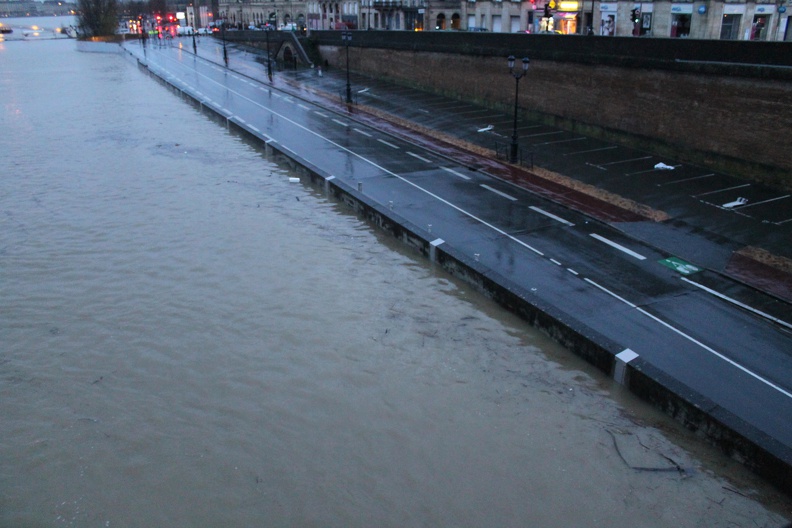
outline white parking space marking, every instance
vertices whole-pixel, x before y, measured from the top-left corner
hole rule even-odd
[[[551,141],[540,143],[534,144],[537,146],[549,145],[566,143],[579,141],[589,139],[586,137],[581,137],[577,138],[567,139],[563,140]]]
[[[470,180],[471,178],[453,169],[444,167],[440,167],[444,170],[456,176],[466,180]]]
[[[572,156],[581,154],[585,154],[609,150],[617,149],[619,147],[617,146],[607,146],[609,147],[604,147],[586,150],[568,153],[564,154],[564,156]]]
[[[740,206],[740,209],[746,209],[754,206],[771,202],[783,199],[789,198],[791,195],[787,195],[781,196],[749,204]]]
[[[711,191],[704,193],[693,195],[695,197],[705,196],[737,189],[742,188],[749,187],[752,185],[750,184],[741,184],[743,185],[739,185],[727,188]]]
[[[574,224],[565,219],[548,212],[538,207],[534,206],[529,206],[530,209],[536,212],[555,220],[566,225],[570,226],[574,226]]]
[[[411,156],[427,163],[432,163],[432,161],[419,155],[412,152],[407,151],[406,153]]]
[[[650,156],[642,156],[644,157],[633,158],[604,163],[596,164],[601,167],[602,167],[620,164],[626,163],[630,163],[636,161],[640,161],[653,158]]]
[[[712,177],[716,175],[714,173],[711,173],[698,176],[681,179],[675,180],[661,184],[657,184],[658,187],[680,183],[682,183],[697,180]]]
[[[627,254],[639,260],[645,260],[646,257],[623,246],[617,243],[599,235],[591,232],[590,236],[606,244]]]
[[[517,198],[516,198],[498,190],[491,187],[485,184],[480,184],[480,186],[494,193],[499,195],[512,201],[517,201]]]

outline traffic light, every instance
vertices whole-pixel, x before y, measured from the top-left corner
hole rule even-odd
[[[640,10],[638,9],[633,9],[631,12],[631,19],[634,24],[638,24],[640,21]]]

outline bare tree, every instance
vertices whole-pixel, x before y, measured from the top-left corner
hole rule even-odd
[[[87,37],[104,36],[114,35],[116,31],[118,23],[117,18],[117,0],[79,0],[78,5],[80,13],[79,18],[79,24],[82,34]]]

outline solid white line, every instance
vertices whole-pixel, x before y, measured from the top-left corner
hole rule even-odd
[[[417,154],[407,151],[406,153],[411,156],[427,163],[432,163],[432,161]]]
[[[353,128],[354,131],[367,137],[372,137],[372,134],[369,133],[363,130],[357,128]]]
[[[499,195],[512,201],[517,201],[517,198],[516,198],[498,190],[491,187],[485,184],[480,184],[480,186],[494,193]]]
[[[583,279],[602,291],[635,309],[642,314],[648,317],[693,343],[733,366],[766,385],[774,389],[788,397],[792,398],[792,394],[780,387],[720,353],[670,324],[612,292],[587,278]]]
[[[461,178],[466,180],[470,180],[471,178],[461,173],[460,173],[453,169],[444,167],[440,167],[442,169]]]
[[[792,394],[768,380],[762,377],[736,362],[690,336],[666,322],[638,307],[637,310],[683,337],[694,343],[719,358],[723,360],[759,381],[780,392],[786,396],[792,399]]]
[[[741,206],[738,206],[740,210],[748,208],[754,206],[787,198],[791,196],[790,194],[770,199]]]
[[[563,155],[566,156],[570,156],[574,155],[583,154],[608,150],[618,149],[618,146],[609,146],[607,147],[603,147],[599,148],[580,151],[573,152],[565,154]]]
[[[658,186],[662,186],[691,181],[699,179],[707,178],[715,176],[714,172],[698,176],[681,179],[675,180],[661,184],[656,185]]]
[[[599,166],[608,166],[617,164],[628,163],[635,161],[638,161],[652,158],[652,156],[646,156],[642,157],[622,160],[599,164]]]
[[[546,211],[538,207],[534,206],[529,206],[530,209],[536,212],[555,220],[566,225],[570,226],[574,226],[574,224],[560,217]]]
[[[379,142],[385,144],[385,145],[395,149],[398,149],[399,147],[382,139],[378,139]]]
[[[637,308],[637,305],[630,302],[611,291],[602,286],[588,278],[584,278],[583,280],[591,284],[602,291],[611,296],[633,308]]]
[[[728,191],[751,186],[751,184],[743,184],[741,185],[735,186],[727,188],[717,190],[704,193],[695,195],[692,195],[695,197],[704,196],[718,193]]]
[[[646,257],[614,242],[606,238],[594,233],[591,233],[590,236],[635,258],[639,260],[645,260]]]
[[[735,305],[752,312],[762,317],[788,328],[792,329],[792,324],[777,318],[754,308],[709,288],[703,285],[683,277],[679,277],[684,281],[705,291],[715,296]]]

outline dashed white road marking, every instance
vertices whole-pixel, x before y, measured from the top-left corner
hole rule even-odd
[[[555,220],[563,224],[570,226],[574,226],[574,224],[563,218],[548,212],[538,207],[534,206],[529,206],[530,209],[536,212]]]
[[[378,139],[379,142],[394,149],[398,149],[399,147],[382,139]]]
[[[406,153],[411,156],[427,163],[432,163],[432,161],[426,158],[412,152],[407,151]]]
[[[623,246],[606,238],[594,233],[591,233],[590,236],[598,240],[635,258],[639,260],[645,260],[646,257]]]
[[[494,193],[499,195],[512,201],[517,201],[517,198],[493,188],[485,184],[480,184],[481,187],[486,189]]]
[[[470,180],[471,178],[453,169],[444,167],[440,168],[456,176],[466,180]]]

